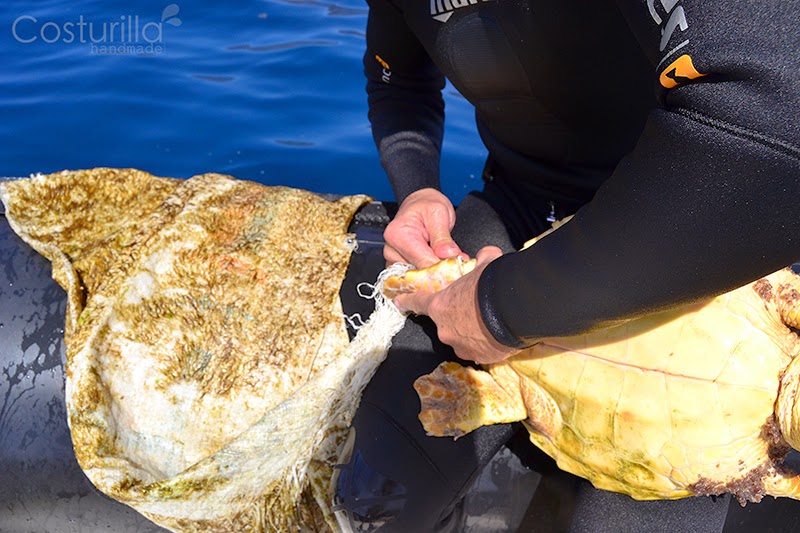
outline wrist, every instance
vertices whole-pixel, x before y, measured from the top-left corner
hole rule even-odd
[[[440,186],[438,176],[432,176],[426,173],[412,174],[404,174],[402,178],[390,175],[390,181],[398,204],[402,204],[411,196],[420,191],[427,190],[438,191]]]
[[[411,192],[405,197],[404,201],[415,201],[421,199],[435,199],[446,198],[437,187],[423,187],[415,190]]]

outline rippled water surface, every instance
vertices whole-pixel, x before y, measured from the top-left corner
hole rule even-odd
[[[361,61],[367,12],[365,0],[267,0],[229,3],[205,2],[39,1],[5,1],[0,4],[0,133],[0,175],[17,175],[98,166],[137,167],[159,175],[184,177],[213,170],[269,184],[281,184],[338,194],[364,193],[390,200],[392,193],[378,160],[369,129]],[[449,85],[446,91],[447,122],[442,170],[443,189],[457,203],[469,190],[480,187],[479,176],[485,151],[475,132],[472,108]]]

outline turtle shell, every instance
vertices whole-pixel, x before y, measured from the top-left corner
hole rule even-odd
[[[640,499],[671,499],[702,493],[731,492],[741,499],[757,501],[765,490],[760,480],[776,459],[788,451],[773,418],[782,372],[794,358],[800,346],[797,335],[781,318],[781,302],[795,294],[797,275],[785,270],[704,303],[676,309],[577,337],[546,339],[505,362],[519,375],[528,410],[532,441],[555,459],[560,467],[592,481],[596,487],[626,493]],[[539,424],[530,399],[540,397],[525,390],[540,386],[556,404],[558,416],[549,424]]]

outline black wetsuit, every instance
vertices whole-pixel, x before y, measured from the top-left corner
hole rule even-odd
[[[497,340],[516,347],[542,337],[576,334],[667,307],[720,294],[800,259],[800,5],[796,2],[758,2],[710,0],[371,0],[365,59],[372,129],[384,164],[399,200],[418,188],[437,185],[443,118],[441,91],[444,74],[475,107],[478,130],[489,151],[487,194],[518,244],[539,232],[543,212],[552,201],[559,217],[589,202],[568,225],[526,252],[507,255],[493,262],[480,278],[479,299],[484,320]]]
[[[418,188],[437,187],[444,112],[441,94],[445,75],[475,107],[479,132],[489,151],[483,192],[467,196],[458,208],[453,237],[470,255],[489,243],[511,252],[550,225],[546,219],[578,212],[571,222],[526,252],[509,253],[493,262],[480,277],[479,298],[484,320],[500,342],[519,347],[541,337],[574,334],[733,288],[800,259],[800,128],[796,125],[800,104],[800,2],[727,0],[371,0],[364,60],[371,121],[382,161],[399,201]],[[432,322],[416,316],[396,338],[388,356],[365,391],[354,421],[354,451],[343,456],[335,502],[343,521],[360,531],[457,531],[459,501],[474,476],[515,430],[508,424],[480,428],[456,441],[427,437],[417,419],[419,404],[411,382],[454,354],[437,340]],[[725,519],[728,499],[693,498],[671,502],[635,502],[624,495],[594,490],[586,481],[570,481],[536,457],[533,467],[546,475],[531,504],[537,531],[585,532],[691,531],[720,532]],[[572,486],[556,499],[541,487]]]

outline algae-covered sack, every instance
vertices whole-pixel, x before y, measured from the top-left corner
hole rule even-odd
[[[338,294],[353,246],[346,232],[351,217],[369,198],[360,195],[328,201],[308,192],[282,187],[268,187],[217,174],[200,175],[187,180],[159,178],[137,170],[96,169],[34,177],[1,184],[0,193],[10,226],[29,244],[52,262],[54,278],[69,294],[65,333],[67,348],[66,402],[75,454],[83,470],[98,489],[173,531],[256,531],[321,530],[335,525],[330,513],[332,467],[363,388],[384,355],[392,335],[404,320],[392,306],[379,306],[380,328],[366,326],[349,344]]]

